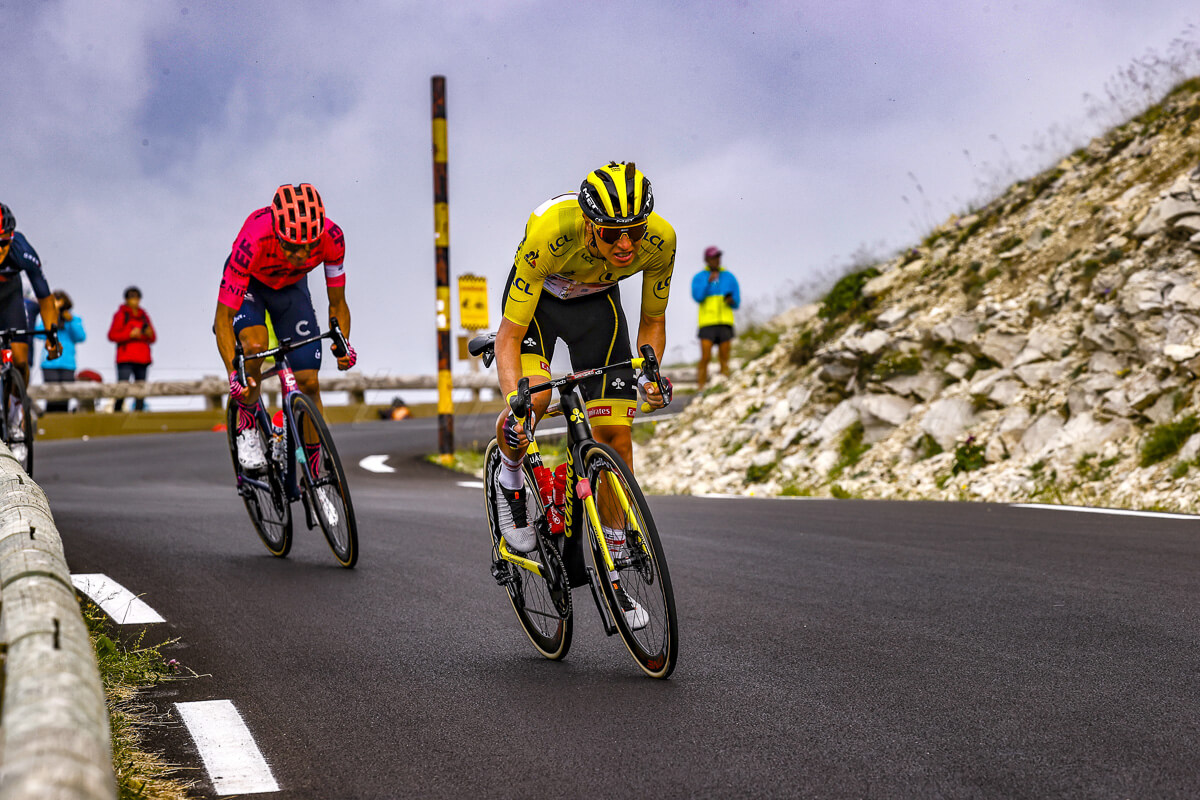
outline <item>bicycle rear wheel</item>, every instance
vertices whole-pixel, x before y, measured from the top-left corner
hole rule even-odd
[[[541,557],[551,562],[550,570],[557,573],[556,586],[540,575],[494,556],[493,574],[506,589],[517,618],[536,650],[549,660],[560,660],[567,655],[572,641],[573,621],[566,571],[556,546],[544,536],[539,535],[543,547],[549,549]],[[502,501],[495,488],[502,455],[496,441],[492,440],[485,453],[484,464],[485,505],[490,530],[493,555],[501,538],[497,502]],[[527,491],[527,518],[535,525],[545,518],[538,491]],[[530,470],[526,465],[526,485],[533,488],[536,484]]]
[[[646,501],[631,472],[616,452],[606,445],[597,443],[588,447],[583,454],[584,474],[589,480],[602,525],[623,533],[626,542],[622,553],[613,553],[616,569],[615,585],[605,563],[600,542],[604,532],[594,530],[591,520],[585,515],[594,565],[601,580],[604,595],[620,635],[631,655],[649,677],[667,678],[675,668],[678,651],[678,630],[673,592],[661,541]],[[621,591],[645,614],[626,609]]]
[[[2,403],[3,415],[0,419],[4,426],[4,440],[26,473],[31,476],[33,471],[33,450],[34,430],[33,419],[24,379],[14,365],[8,372],[4,381]],[[8,423],[8,411],[14,402],[20,403],[22,411],[20,424],[11,429]],[[25,448],[23,454],[18,451],[21,447]]]
[[[269,551],[277,557],[287,557],[292,541],[292,526],[291,505],[287,495],[283,466],[268,457],[265,469],[251,473],[242,468],[237,455],[237,411],[235,403],[230,401],[227,411],[227,437],[239,492],[255,529]],[[264,453],[271,454],[271,442],[257,422],[253,433],[261,438]]]
[[[316,518],[339,564],[351,569],[358,559],[358,539],[355,515],[344,472],[329,430],[315,403],[305,395],[296,393],[289,400],[296,429],[303,442],[301,449],[304,457],[298,467],[311,511]]]

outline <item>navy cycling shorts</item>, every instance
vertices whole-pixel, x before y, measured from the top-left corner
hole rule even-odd
[[[273,330],[277,339],[281,341],[285,339],[298,340],[316,335],[320,332],[306,278],[281,289],[273,289],[251,277],[241,306],[234,317],[233,328],[238,335],[245,328],[267,324],[266,316],[269,312]],[[320,340],[288,353],[287,359],[293,371],[319,370],[321,357]]]

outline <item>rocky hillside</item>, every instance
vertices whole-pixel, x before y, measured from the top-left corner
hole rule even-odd
[[[658,424],[653,438],[638,448],[639,477],[649,492],[1043,501],[1200,511],[1200,381],[1200,78],[1178,86],[1158,105],[966,216],[951,218],[919,244],[891,260],[843,278],[820,303],[787,312],[769,323],[761,354],[745,362],[728,380],[715,382],[678,417]]]

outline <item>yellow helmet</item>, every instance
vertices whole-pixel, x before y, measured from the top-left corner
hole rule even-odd
[[[578,195],[578,201],[585,216],[595,224],[604,227],[619,227],[639,224],[646,221],[653,209],[654,202],[650,181],[631,163],[611,163],[590,173],[582,183]]]

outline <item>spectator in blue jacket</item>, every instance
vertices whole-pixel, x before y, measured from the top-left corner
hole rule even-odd
[[[72,313],[73,304],[68,294],[62,290],[54,290],[53,294],[58,310],[58,337],[63,349],[60,357],[49,359],[43,352],[42,369],[44,383],[71,382],[75,380],[76,362],[76,345],[86,340],[82,319]],[[46,412],[67,412],[69,400],[56,400],[46,402]],[[36,329],[44,329],[40,318]]]
[[[697,385],[702,390],[705,386],[713,344],[717,345],[721,375],[728,375],[728,366],[731,344],[734,334],[734,310],[740,306],[740,291],[738,283],[733,274],[721,267],[722,250],[711,245],[704,252],[706,267],[695,275],[692,282],[692,297],[699,305],[698,335],[701,347],[700,360],[697,369]]]

